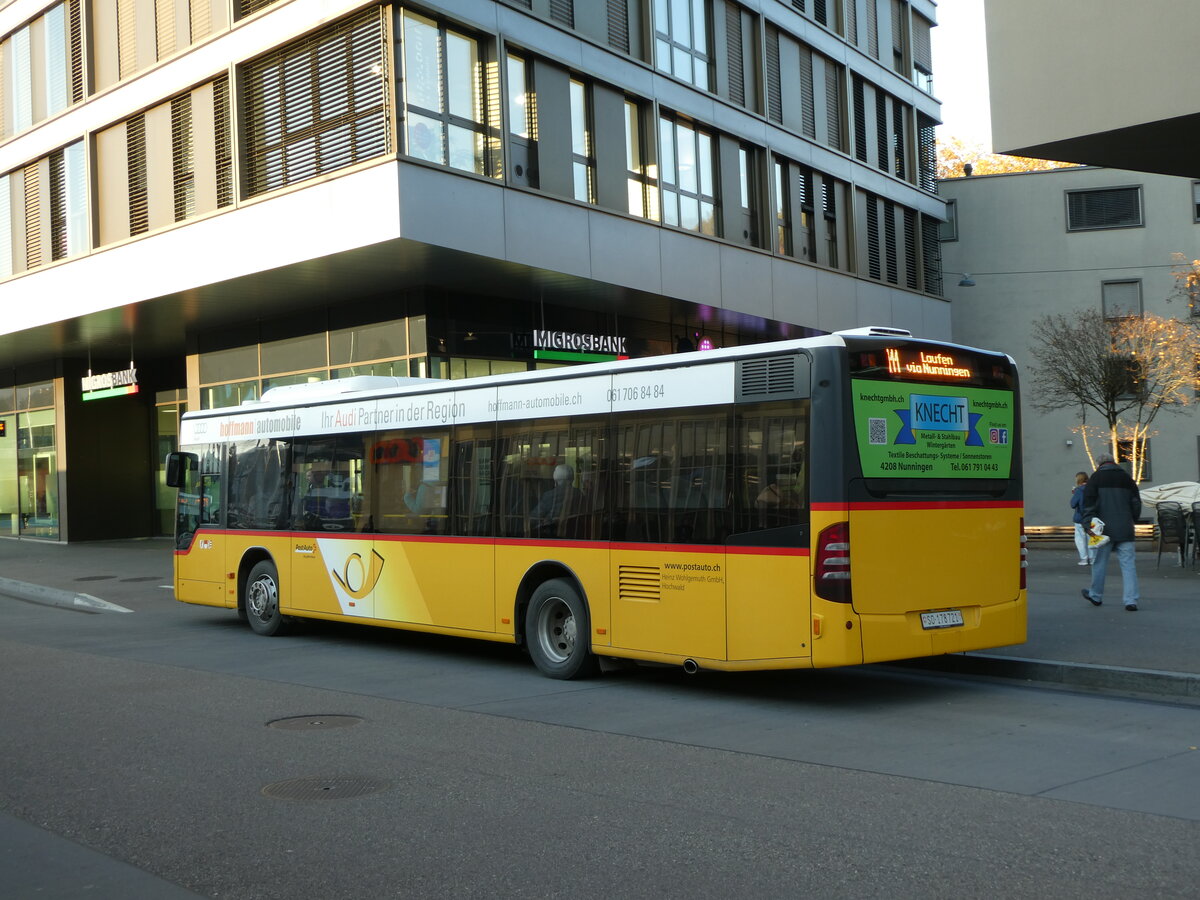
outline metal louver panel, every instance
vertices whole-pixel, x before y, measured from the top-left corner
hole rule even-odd
[[[844,7],[846,30],[846,37],[849,43],[853,46],[857,46],[859,37],[858,32],[857,5],[856,0],[847,0]]]
[[[802,13],[806,13],[806,0],[791,0],[792,7]]]
[[[828,26],[827,7],[826,0],[813,0],[813,17],[819,24]]]
[[[246,188],[252,196],[382,155],[390,150],[387,111],[388,74],[382,9],[371,8],[332,27],[281,48],[247,66],[244,119],[247,133]]]
[[[41,223],[41,201],[39,165],[35,163],[24,169],[25,244],[25,256],[26,268],[31,269],[41,265],[43,257]]]
[[[140,115],[127,121],[126,125],[130,236],[147,232],[149,219],[147,166],[146,161],[145,123],[144,116]]]
[[[906,286],[910,289],[916,290],[919,286],[918,279],[917,256],[917,242],[916,223],[917,215],[915,211],[907,208],[903,208],[904,224],[904,247]]]
[[[69,0],[67,12],[69,53],[71,103],[83,102],[84,94],[81,7],[80,0]]]
[[[842,122],[842,97],[843,69],[841,65],[825,59],[826,110],[827,140],[829,146],[842,151],[844,142]]]
[[[941,243],[939,236],[939,221],[929,216],[921,215],[921,245],[923,288],[925,292],[936,295],[941,297],[943,291],[942,276]]]
[[[160,60],[174,52],[176,48],[175,0],[155,0],[156,50],[156,58]]]
[[[912,17],[913,33],[913,52],[914,64],[923,71],[932,74],[931,23],[927,19],[914,12]]]
[[[59,151],[49,156],[49,190],[51,241],[50,240],[51,259],[56,260],[67,257],[66,196],[66,176],[63,152]]]
[[[892,201],[884,200],[884,229],[887,281],[892,284],[899,284],[897,245],[897,235],[895,209],[895,205]]]
[[[211,0],[190,0],[190,40],[193,45],[211,33],[212,29]]]
[[[278,0],[241,0],[238,7],[240,18],[248,16],[259,10],[271,5]]]
[[[882,280],[882,267],[881,263],[878,200],[873,194],[865,193],[866,203],[867,247],[869,277],[876,280]]]
[[[5,125],[7,118],[7,99],[8,90],[0,89],[0,138],[8,137],[10,131]],[[0,78],[4,78],[3,73],[9,72],[9,66],[7,55],[8,41],[0,41]]]
[[[726,17],[727,59],[730,101],[745,107],[745,91],[742,25],[742,16],[740,7],[730,2],[726,7]]]
[[[903,0],[891,0],[892,6],[891,12],[892,28],[892,38],[893,50],[898,53],[903,53],[903,42],[904,4]]]
[[[574,4],[573,0],[550,0],[549,9],[551,19],[572,28],[574,27]]]
[[[611,47],[625,53],[630,53],[629,13],[628,6],[628,0],[607,0],[608,22],[608,40]]]
[[[888,121],[887,97],[877,86],[875,92],[875,132],[877,155],[876,166],[883,171],[889,171],[890,167],[889,160],[890,155]]]
[[[799,354],[785,356],[769,357],[740,361],[737,366],[735,402],[798,399],[808,397],[810,393],[809,370],[806,357]]]
[[[125,78],[134,73],[137,69],[136,18],[136,8],[134,0],[117,0],[117,33],[118,55],[118,72],[119,78]]]
[[[222,76],[213,83],[214,124],[216,177],[216,203],[218,208],[230,206],[234,203],[233,178],[233,162],[230,115],[229,83],[228,76]]]
[[[877,0],[866,0],[868,52],[870,56],[876,59],[880,58],[878,23],[877,6],[876,7]]]
[[[620,565],[618,571],[618,595],[620,600],[627,600],[647,602],[658,602],[661,598],[661,570],[657,567],[634,566]]]
[[[894,157],[894,174],[901,179],[908,179],[907,164],[907,156],[906,152],[907,144],[905,124],[907,119],[907,106],[900,101],[893,99],[893,118],[892,122]]]
[[[803,44],[799,49],[801,104],[802,119],[801,123],[802,133],[809,138],[815,138],[816,133],[815,124],[815,110],[814,77],[813,68],[814,62],[812,50]]]
[[[855,158],[862,162],[868,162],[867,135],[865,116],[865,87],[862,77],[854,74],[853,78],[854,128]]]
[[[766,29],[765,62],[767,106],[768,117],[775,122],[782,123],[783,119],[782,108],[782,84],[780,64],[779,37],[779,30],[768,22]]]
[[[171,102],[173,191],[174,195],[174,220],[178,222],[189,218],[195,214],[195,173],[193,143],[192,110],[192,100],[191,93],[174,98]]]
[[[918,160],[918,184],[923,190],[936,195],[938,190],[937,177],[937,159],[935,123],[933,119],[918,112],[917,122]]]

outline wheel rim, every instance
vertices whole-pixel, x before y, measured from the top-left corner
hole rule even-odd
[[[264,622],[269,620],[274,614],[278,606],[278,590],[273,578],[264,574],[250,584],[247,594],[247,610],[249,614]]]
[[[553,597],[546,601],[539,612],[537,623],[537,635],[540,648],[545,656],[554,663],[565,663],[574,653],[577,636],[577,626],[575,618],[570,608],[561,598]]]

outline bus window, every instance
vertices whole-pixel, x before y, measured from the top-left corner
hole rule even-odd
[[[219,445],[207,445],[196,453],[180,454],[188,462],[179,468],[180,479],[176,520],[176,548],[185,551],[190,545],[196,530],[203,525],[220,525],[221,515],[221,459],[223,448]]]
[[[533,427],[527,422],[512,423],[503,427],[500,435],[497,509],[498,531],[504,537],[540,537],[594,540],[604,537],[605,487],[604,418],[590,417],[575,419],[551,419]]]
[[[796,403],[774,404],[739,413],[737,429],[737,464],[735,472],[735,483],[737,495],[736,532],[741,533],[801,525],[808,522],[807,443],[808,400]]]
[[[366,530],[368,516],[363,515],[363,476],[364,454],[362,438],[357,435],[341,438],[316,438],[297,443],[293,457],[293,529],[304,531],[345,532]]]
[[[620,420],[617,424],[617,451],[619,479],[617,510],[616,540],[682,543],[722,543],[729,530],[727,474],[728,432],[727,411],[721,410],[706,415],[663,419],[662,413],[646,414]]]
[[[381,432],[368,452],[374,473],[375,519],[374,526],[378,531],[395,534],[446,534],[450,531],[447,501],[448,453],[450,446],[449,431],[443,429],[426,432]]]
[[[281,530],[287,528],[287,442],[273,440],[240,441],[230,445],[228,452],[229,496],[227,522],[230,529]]]
[[[493,429],[490,425],[480,426],[460,426],[455,429],[454,456],[451,480],[451,493],[455,516],[452,532],[457,535],[486,536],[492,534],[492,510],[494,487],[493,474],[495,442]]]

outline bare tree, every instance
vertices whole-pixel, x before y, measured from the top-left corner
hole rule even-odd
[[[1090,462],[1095,463],[1089,440],[1088,412],[1097,413],[1104,424],[1103,437],[1116,459],[1124,455],[1131,462],[1133,478],[1140,481],[1144,467],[1146,440],[1151,436],[1150,427],[1161,410],[1176,412],[1197,401],[1195,395],[1200,385],[1196,366],[1200,355],[1200,331],[1181,320],[1150,315],[1107,318],[1098,310],[1044,316],[1033,323],[1033,407],[1043,411],[1071,409],[1079,411],[1079,427]],[[1120,454],[1120,443],[1128,443],[1128,453]]]

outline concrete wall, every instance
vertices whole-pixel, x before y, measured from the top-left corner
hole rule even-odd
[[[1187,302],[1173,295],[1172,252],[1183,252],[1190,259],[1200,258],[1200,226],[1193,221],[1192,180],[1111,169],[1080,168],[1025,174],[955,179],[941,182],[941,196],[957,202],[960,239],[942,243],[946,272],[971,272],[977,286],[957,287],[958,276],[946,274],[946,294],[952,299],[954,340],[1006,351],[1013,355],[1025,376],[1023,401],[1027,523],[1032,524],[1069,524],[1068,500],[1074,472],[1090,469],[1079,435],[1073,431],[1079,416],[1069,410],[1045,414],[1032,407],[1033,390],[1029,377],[1032,323],[1043,314],[1101,308],[1102,281],[1141,278],[1144,311],[1162,316],[1188,317]],[[1071,189],[1142,185],[1145,227],[1067,233],[1064,192]],[[1200,407],[1193,406],[1178,414],[1162,411],[1155,423],[1157,434],[1151,439],[1152,475],[1145,485],[1200,478],[1197,438],[1200,433]]]
[[[1086,3],[1048,3],[1043,0],[985,0],[993,140],[997,149],[1023,147],[1197,113],[1198,104],[1194,87],[1200,66],[1195,39],[1200,32],[1200,4],[1186,0],[1090,0]]]

